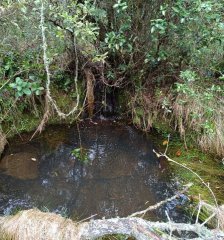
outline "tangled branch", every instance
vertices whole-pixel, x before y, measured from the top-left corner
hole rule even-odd
[[[30,210],[23,211],[14,216],[8,217],[0,217],[0,235],[10,237],[10,239],[19,240],[29,239],[30,240],[38,240],[42,239],[47,240],[76,240],[95,239],[110,234],[121,234],[134,237],[138,240],[167,240],[171,238],[167,235],[160,236],[159,232],[168,232],[171,225],[173,230],[180,232],[184,231],[197,233],[198,237],[194,239],[207,240],[221,240],[224,236],[224,232],[217,230],[210,230],[203,226],[196,224],[170,223],[152,222],[144,220],[140,218],[117,218],[98,220],[91,220],[91,221],[78,224],[69,219],[65,219],[59,215],[52,213],[45,213],[32,209]],[[171,239],[175,239],[173,236]]]

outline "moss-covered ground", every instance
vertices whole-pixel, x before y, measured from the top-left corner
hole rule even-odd
[[[168,134],[170,134],[170,138],[167,152],[167,156],[179,163],[189,168],[195,172],[203,179],[205,183],[209,184],[217,199],[218,204],[224,204],[224,188],[222,187],[224,183],[224,165],[221,159],[209,153],[202,152],[192,141],[186,139],[187,149],[183,140],[165,124],[161,124],[161,126],[156,125],[156,130],[151,133],[149,137],[152,138],[155,144],[162,153],[166,150],[166,143]],[[189,189],[189,194],[192,200],[197,200],[200,194],[200,198],[212,204],[214,201],[212,196],[208,189],[194,174],[186,169],[179,166],[170,162],[172,174],[177,177],[184,185],[190,182],[194,185]]]

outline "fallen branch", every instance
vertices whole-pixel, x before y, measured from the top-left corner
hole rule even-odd
[[[152,206],[150,206],[144,210],[136,212],[130,215],[129,217],[135,217],[139,215],[143,215],[143,216],[149,211],[151,211],[157,209],[162,205],[173,200],[177,198],[182,194],[188,191],[188,189],[194,184],[190,183],[188,184],[187,184],[185,188],[181,191],[175,195],[171,197],[156,204]]]
[[[42,240],[40,239],[49,240],[78,240],[93,239],[110,234],[121,234],[134,237],[138,240],[158,240],[169,239],[168,235],[160,236],[157,231],[168,232],[171,226],[172,230],[180,232],[184,231],[198,233],[198,239],[205,240],[224,239],[224,232],[217,230],[210,230],[199,224],[192,224],[175,223],[171,222],[167,223],[156,222],[152,222],[139,218],[118,218],[98,220],[94,220],[78,224],[69,219],[65,219],[59,215],[52,213],[45,213],[33,209],[29,210],[23,211],[14,216],[0,218],[0,236],[4,236],[16,240],[22,240],[26,239],[33,240]],[[173,236],[172,239],[176,239]]]
[[[153,151],[159,159],[159,157],[164,157],[168,160],[167,161],[177,164],[175,165],[178,165],[186,169],[192,173],[199,179],[200,179],[201,183],[208,189],[213,197],[214,201],[215,204],[218,209],[218,205],[217,200],[214,193],[210,187],[208,183],[207,185],[205,182],[198,174],[188,167],[176,161],[175,161],[167,156],[166,154],[157,153],[154,149]]]
[[[217,227],[219,230],[220,226],[220,215],[222,215],[222,213],[219,206],[215,195],[213,191],[209,185],[210,184],[206,184],[205,182],[198,174],[188,167],[168,157],[166,154],[168,147],[169,142],[169,138],[168,136],[168,141],[166,149],[164,153],[157,153],[153,148],[153,152],[155,153],[158,158],[163,157],[165,157],[167,160],[168,161],[180,166],[186,169],[195,175],[207,189],[208,189],[212,196],[214,200],[216,212],[215,214],[211,213],[213,214],[207,219],[206,218],[206,223],[211,219],[217,215]]]

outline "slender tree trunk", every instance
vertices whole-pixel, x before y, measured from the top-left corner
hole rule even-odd
[[[0,126],[0,157],[1,155],[4,150],[5,146],[7,143],[6,137],[1,128]]]
[[[94,100],[95,102],[94,95],[94,87],[95,79],[94,75],[91,70],[90,68],[87,68],[83,71],[85,72],[87,88],[87,96],[88,110],[88,114],[91,119],[93,117],[94,109]]]

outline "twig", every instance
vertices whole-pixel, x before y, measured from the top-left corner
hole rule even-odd
[[[95,215],[91,215],[91,216],[81,220],[76,223],[79,224],[87,220],[91,219],[99,214],[93,214]]]
[[[216,216],[216,213],[214,213],[204,221],[201,225],[202,226],[203,226],[208,222],[214,217]]]
[[[166,155],[157,153],[153,148],[153,152],[158,156],[156,157],[161,157],[161,156],[165,157],[168,161],[172,162],[188,170],[200,179],[204,186],[205,184],[206,188],[208,188],[212,195],[216,206],[217,208],[218,206],[217,200],[214,193],[208,184],[207,185],[204,181],[198,174],[188,167],[178,162],[177,162],[170,158]]]
[[[173,200],[179,197],[180,195],[181,194],[182,194],[188,191],[188,189],[194,184],[190,183],[188,184],[187,184],[185,188],[181,191],[175,195],[171,197],[156,204],[152,206],[150,206],[146,209],[141,211],[136,212],[130,215],[129,217],[134,217],[140,215],[144,215],[149,211],[150,211],[154,210],[158,208],[164,204]]]
[[[198,210],[196,219],[195,224],[197,224],[199,219],[199,217],[201,210],[202,204],[201,206],[200,195],[199,193],[199,199]]]
[[[153,149],[154,154],[155,153],[158,158],[162,156],[166,158],[168,161],[176,164],[186,169],[192,173],[199,179],[200,179],[201,183],[209,190],[214,200],[216,208],[217,208],[217,211],[219,211],[219,208],[216,197],[214,193],[210,187],[208,183],[207,185],[205,182],[198,174],[188,167],[168,157],[167,155],[158,153]],[[218,222],[217,225],[219,229],[219,220],[218,218]]]
[[[172,234],[173,230],[172,227],[172,222],[169,216],[167,211],[165,211],[165,213],[169,222],[170,230],[169,239],[172,240]]]
[[[165,155],[166,155],[169,145],[170,138],[170,134],[168,134],[168,138],[165,151],[164,154]]]

